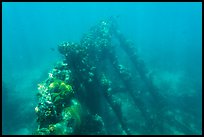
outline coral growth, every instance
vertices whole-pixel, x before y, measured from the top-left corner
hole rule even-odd
[[[156,133],[159,129],[163,129],[163,123],[156,120],[164,113],[162,113],[165,100],[158,92],[150,78],[146,75],[147,71],[143,61],[139,59],[134,49],[134,47],[122,34],[118,29],[114,19],[110,17],[110,19],[101,21],[97,25],[92,27],[90,31],[83,36],[79,43],[68,42],[64,42],[58,45],[58,52],[64,56],[64,60],[57,63],[53,69],[48,74],[48,78],[40,84],[38,86],[38,94],[39,102],[35,109],[37,117],[38,127],[37,131],[33,134],[43,135],[86,134],[106,134],[111,126],[117,124],[119,125],[115,126],[117,133],[126,134],[131,134],[132,132],[131,128],[123,114],[122,106],[124,105],[116,92],[121,91],[120,96],[126,95],[128,99],[130,98],[134,105],[133,106],[141,115],[144,121],[145,129],[141,129],[147,133]],[[130,61],[130,68],[121,63],[116,53],[116,47],[115,42],[119,44],[121,49],[125,51]],[[150,99],[158,102],[152,107],[148,107]],[[113,120],[107,120],[110,115],[116,118]],[[168,118],[167,115],[163,120],[167,123]],[[149,93],[148,97],[145,96],[145,90]],[[138,125],[137,128],[143,127]],[[142,79],[142,82],[137,82]],[[112,41],[117,40],[117,42]],[[177,122],[178,125],[181,124]]]

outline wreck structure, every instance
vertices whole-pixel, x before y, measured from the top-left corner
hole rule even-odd
[[[64,42],[58,45],[58,51],[64,56],[64,60],[57,63],[51,71],[47,79],[38,85],[38,95],[39,102],[35,109],[37,117],[38,127],[36,131],[32,134],[43,135],[53,135],[76,134],[134,134],[138,128],[140,134],[165,134],[164,124],[167,122],[176,125],[184,131],[191,134],[191,130],[174,119],[165,113],[167,103],[165,98],[160,94],[159,89],[154,84],[142,59],[140,59],[136,51],[134,43],[130,41],[122,34],[117,25],[116,18],[112,17],[101,21],[90,29],[90,31],[83,36],[79,43],[69,42]],[[123,62],[117,50],[115,50],[119,47],[126,56],[125,60],[131,65],[126,66]],[[140,120],[138,123],[131,120],[130,114],[135,119],[140,116]],[[131,111],[126,112],[127,105],[131,106]],[[124,100],[123,96],[127,97],[128,101]]]

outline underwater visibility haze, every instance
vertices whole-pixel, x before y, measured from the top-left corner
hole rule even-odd
[[[168,2],[162,3],[123,2],[107,3],[103,2],[59,3],[52,2],[48,3],[21,2],[17,3],[9,2],[2,2],[2,135],[65,135],[75,134],[100,135],[202,135],[202,3],[196,2],[172,3]]]

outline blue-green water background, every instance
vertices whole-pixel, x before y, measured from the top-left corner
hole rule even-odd
[[[2,6],[2,58],[3,100],[2,105],[3,109],[2,114],[2,129],[3,134],[31,134],[32,130],[36,128],[34,107],[37,103],[36,93],[38,84],[48,76],[48,72],[52,69],[54,63],[62,58],[57,50],[57,45],[63,41],[70,41],[79,42],[83,34],[99,21],[108,17],[117,15],[119,27],[122,33],[128,38],[134,41],[139,55],[145,62],[149,70],[155,74],[157,84],[161,85],[162,81],[166,82],[171,89],[170,91],[162,91],[175,103],[182,104],[186,111],[191,108],[194,108],[192,115],[195,115],[194,125],[195,129],[195,134],[201,134],[202,108],[201,110],[202,80],[202,3],[123,3],[118,3],[3,3]],[[178,100],[179,97],[184,97],[180,100]]]

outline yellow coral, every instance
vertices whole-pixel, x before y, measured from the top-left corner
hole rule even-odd
[[[49,86],[49,88],[54,88],[54,83],[51,83]]]
[[[62,105],[60,104],[67,104],[73,96],[74,94],[74,92],[71,85],[67,84],[63,81],[61,80],[57,80],[57,79],[49,85],[49,89],[52,90],[51,94],[52,100],[55,105],[59,106],[59,111],[61,111],[61,109]]]
[[[49,87],[50,90],[54,89],[59,87],[60,83],[60,81],[58,80],[56,80],[50,84]]]
[[[69,92],[73,93],[73,90],[71,85],[67,84],[66,85],[63,81],[59,80],[56,80],[50,84],[49,87],[50,90],[55,89],[59,89],[55,91],[62,92],[60,91]]]
[[[72,86],[70,85],[68,85],[63,82],[60,84],[60,85],[59,89],[62,90],[70,92],[73,92]]]

